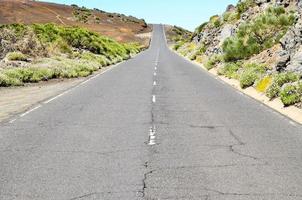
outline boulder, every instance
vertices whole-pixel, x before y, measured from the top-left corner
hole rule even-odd
[[[220,46],[224,41],[226,39],[234,35],[236,30],[235,31],[235,26],[230,24],[226,24],[228,25],[225,25],[222,29],[218,39],[220,40]]]
[[[236,7],[234,5],[230,4],[231,5],[228,5],[225,12],[231,12],[236,10]]]
[[[293,55],[291,60],[286,68],[287,71],[291,71],[302,72],[302,45],[301,45],[298,51]]]

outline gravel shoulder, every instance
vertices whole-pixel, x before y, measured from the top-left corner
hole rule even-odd
[[[56,79],[48,81],[32,84],[28,84],[22,87],[16,87],[0,88],[0,122],[7,122],[11,120],[17,114],[25,112],[33,107],[37,104],[51,98],[64,92],[65,91],[70,89],[87,80],[92,77],[104,72],[104,71],[114,67],[115,65],[103,68],[92,75],[84,78],[64,79]]]

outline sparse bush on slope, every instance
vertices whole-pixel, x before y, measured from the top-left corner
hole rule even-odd
[[[272,99],[279,96],[281,89],[282,86],[287,83],[290,83],[298,81],[300,79],[300,75],[297,74],[293,72],[284,72],[282,73],[276,74],[273,76],[273,80],[271,85],[267,88],[266,92],[266,96],[267,96],[271,99]]]
[[[302,93],[299,93],[299,90],[297,85],[293,85],[289,84],[290,85],[286,85],[281,91],[280,94],[281,100],[285,106],[288,106],[293,105],[301,101]]]
[[[6,55],[6,56],[8,60],[13,61],[25,61],[27,60],[27,56],[20,52],[11,52]]]
[[[59,26],[52,24],[37,24],[33,25],[33,29],[43,43],[52,43],[56,41],[61,40],[66,43],[70,46],[77,49],[84,49],[96,54],[104,55],[106,57],[111,60],[115,59],[116,57],[120,57],[123,59],[129,58],[129,54],[134,53],[139,51],[139,46],[136,44],[121,44],[113,40],[106,37],[100,36],[99,34],[95,33],[83,28],[75,27],[65,27]]]
[[[262,65],[260,65],[253,63],[249,64],[247,64],[247,65],[243,67],[243,71],[241,72],[240,79],[239,78],[241,88],[245,89],[246,88],[254,85],[254,84],[265,72],[266,71],[264,66]]]
[[[237,72],[238,72],[238,71],[241,67],[242,63],[236,62],[238,63],[226,63],[223,67],[218,70],[218,74],[221,75],[223,75],[229,78],[231,78],[238,79],[238,75],[239,76]]]
[[[278,43],[281,38],[286,32],[291,25],[295,22],[295,16],[292,14],[286,14],[283,7],[272,7],[268,9],[267,8],[266,12],[257,17],[253,21],[240,25],[236,34],[236,35],[225,40],[222,47],[223,48],[224,56],[226,61],[234,61],[248,58],[253,55],[259,53],[265,49],[272,47],[274,44]]]
[[[219,63],[223,61],[223,59],[221,55],[215,54],[211,56],[204,64],[205,68],[208,70],[212,69],[213,68]]]
[[[236,10],[237,14],[238,12],[239,18],[241,14],[245,12],[250,8],[255,6],[256,5],[255,0],[244,0],[242,1],[237,4]]]
[[[50,59],[45,59],[35,64],[30,67],[26,67],[3,69],[0,72],[0,87],[17,86],[23,85],[26,83],[33,83],[41,81],[46,81],[50,79],[57,78],[69,78],[84,77],[90,75],[95,71],[96,71],[102,67],[98,62],[81,59],[82,60],[76,59],[71,59],[63,58],[57,59],[52,59],[48,58]]]
[[[26,61],[28,57],[26,54],[29,48],[31,51],[29,56],[45,57],[47,55],[66,55],[55,58],[44,59],[40,62],[34,64],[30,64],[29,67],[9,68],[0,70],[0,86],[18,86],[23,84],[48,80],[54,78],[64,78],[85,77],[104,66],[110,65],[128,58],[132,55],[140,52],[140,47],[137,43],[127,44],[121,44],[113,40],[83,28],[75,27],[65,27],[52,24],[44,24],[24,25],[15,24],[0,26],[0,30],[4,30],[5,34],[1,35],[0,38],[13,45],[8,47],[7,51],[12,51],[6,55],[9,60]],[[26,45],[25,52],[19,46],[13,44],[24,44],[24,38],[28,38],[29,35],[35,41]],[[39,50],[43,49],[44,53],[41,55]],[[66,58],[68,56],[73,59]]]

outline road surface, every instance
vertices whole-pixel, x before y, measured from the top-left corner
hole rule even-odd
[[[23,114],[11,123],[0,124],[0,200],[134,200],[138,199],[159,200],[167,199],[202,200],[302,200],[302,127],[298,125],[254,100],[239,93],[229,86],[225,85],[169,50],[166,45],[162,26],[155,24],[152,43],[150,49],[66,93],[44,103],[29,112]]]

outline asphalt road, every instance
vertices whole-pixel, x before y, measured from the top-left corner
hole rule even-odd
[[[0,124],[0,200],[134,200],[138,199],[159,200],[167,199],[202,200],[302,200],[302,127],[292,123],[288,119],[215,79],[202,70],[170,51],[166,46],[162,27],[156,24],[150,49],[130,60],[62,95],[24,115],[12,123]]]

